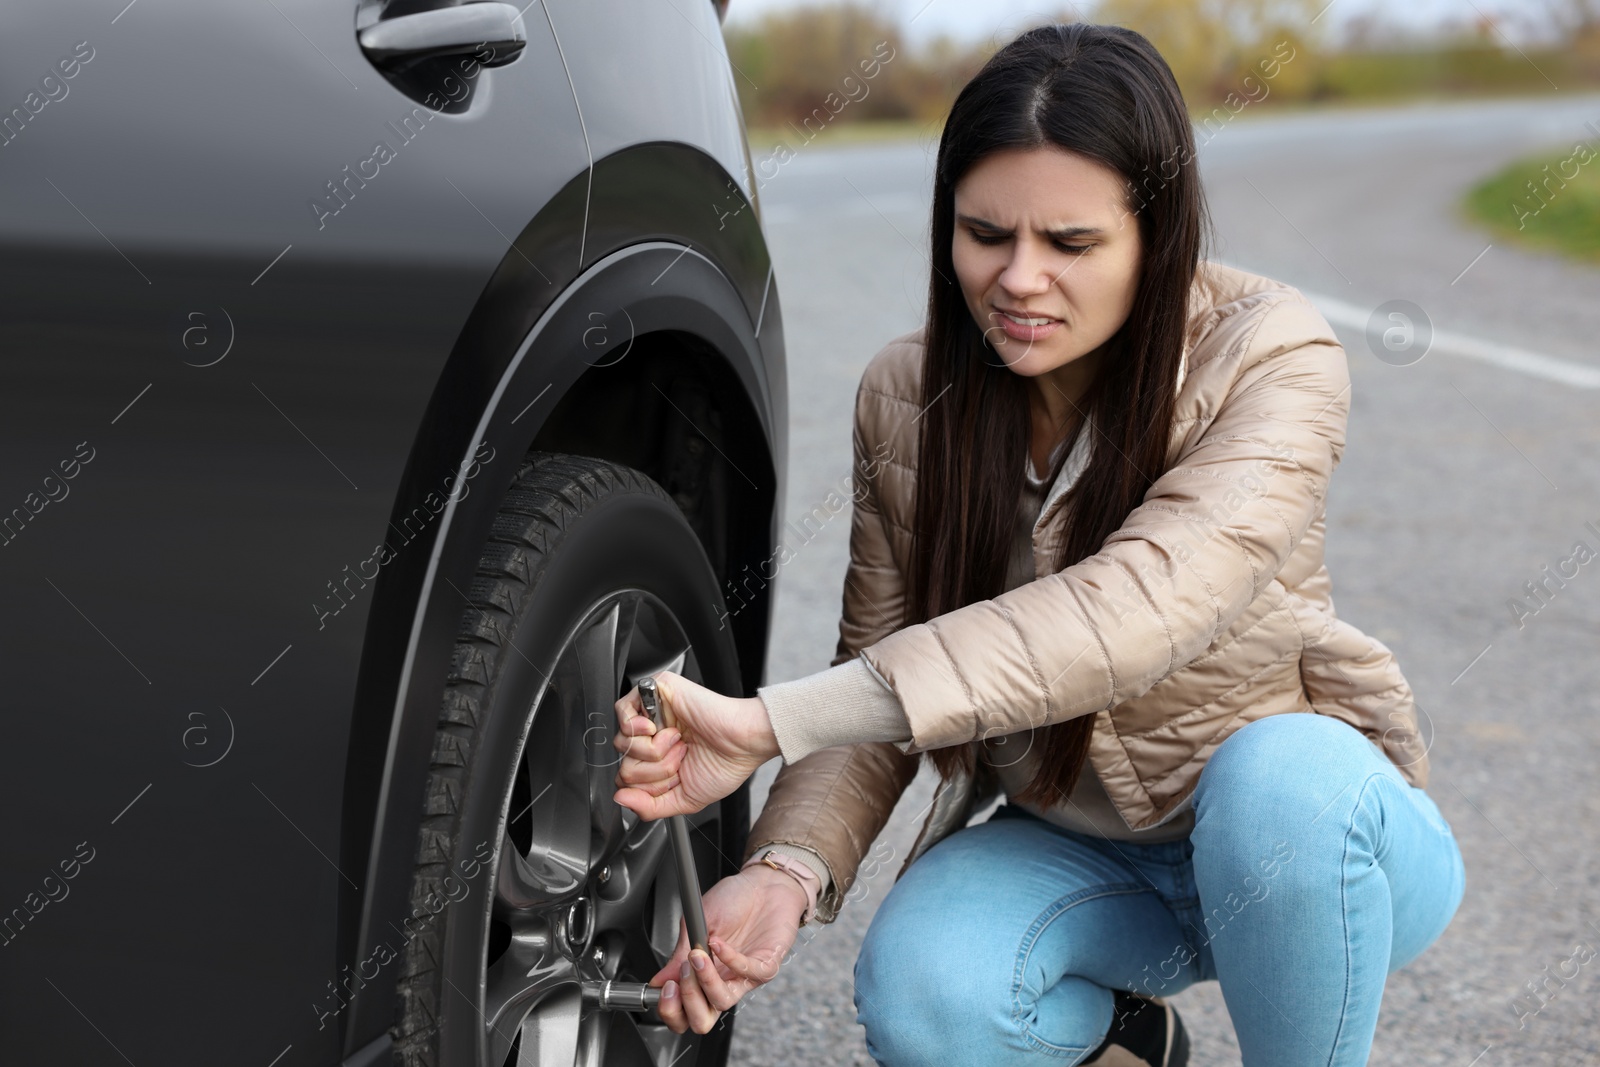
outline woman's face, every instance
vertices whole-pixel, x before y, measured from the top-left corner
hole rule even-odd
[[[994,151],[968,170],[954,189],[953,263],[968,309],[990,345],[1015,373],[1034,378],[1088,357],[1086,364],[1073,368],[1074,375],[1092,371],[1098,348],[1118,330],[1129,313],[1136,290],[1141,254],[1140,228],[1126,209],[1123,180],[1115,171],[1093,160],[1054,146]],[[1017,322],[1013,315],[1035,323]]]

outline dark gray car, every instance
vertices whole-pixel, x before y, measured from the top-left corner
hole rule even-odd
[[[63,1065],[722,1064],[733,1013],[708,1035],[671,1033],[653,1013],[601,1009],[580,982],[648,980],[672,952],[681,919],[666,829],[613,803],[615,700],[641,676],[671,667],[724,692],[750,694],[764,674],[771,586],[731,588],[766,559],[781,521],[787,417],[781,315],[717,6],[707,0],[537,0],[528,6],[439,0],[264,0],[258,3],[31,1],[0,12],[0,575],[4,590],[7,851],[0,877],[0,1062]],[[703,888],[734,871],[749,823],[744,791],[690,820]]]

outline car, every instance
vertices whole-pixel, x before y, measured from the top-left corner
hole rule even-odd
[[[646,821],[614,802],[616,701],[641,678],[669,668],[729,694],[752,695],[765,674],[772,586],[733,586],[769,556],[782,522],[788,417],[782,314],[718,2],[358,0],[224,3],[12,4],[0,18],[0,256],[4,269],[0,569],[4,576],[10,843],[0,887],[0,1058],[9,1063],[331,1065],[722,1064],[734,1013],[708,1034],[674,1033],[651,1011],[600,1007],[586,982],[644,983],[670,958],[682,920],[666,821]],[[736,870],[750,821],[744,789],[689,819],[702,890]]]

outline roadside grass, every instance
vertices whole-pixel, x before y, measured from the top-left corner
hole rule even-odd
[[[1600,154],[1586,146],[1568,145],[1521,158],[1469,189],[1460,205],[1463,215],[1503,238],[1530,248],[1553,251],[1582,261],[1600,263]]]

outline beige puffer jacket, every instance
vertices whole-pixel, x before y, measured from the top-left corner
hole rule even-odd
[[[1211,752],[1242,725],[1268,715],[1304,711],[1337,717],[1372,739],[1412,785],[1425,786],[1429,768],[1410,689],[1388,648],[1335,617],[1323,555],[1326,488],[1344,447],[1349,387],[1345,353],[1322,315],[1294,289],[1267,278],[1203,262],[1191,289],[1185,355],[1166,469],[1098,554],[1051,574],[1062,532],[1063,496],[1048,501],[1033,534],[1037,580],[922,624],[903,625],[921,393],[922,328],[890,341],[866,367],[857,393],[853,441],[856,464],[866,483],[857,489],[835,665],[861,654],[893,688],[912,727],[911,741],[846,744],[822,749],[780,769],[741,858],[780,841],[814,849],[829,866],[830,882],[815,919],[833,921],[864,857],[916,773],[921,751],[993,737],[1086,714],[1095,716],[1089,759],[1112,802],[1133,830],[1158,823],[1191,792]],[[921,831],[895,879],[940,839],[959,828],[997,792],[992,768],[977,758],[977,773],[938,784]]]

